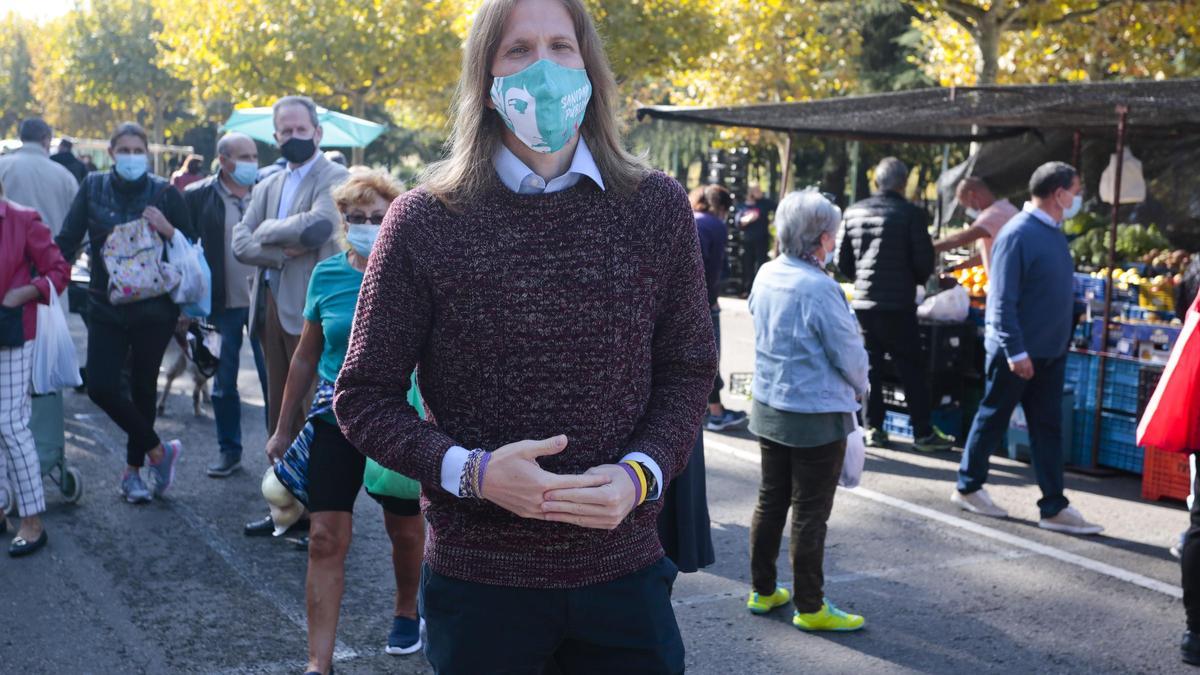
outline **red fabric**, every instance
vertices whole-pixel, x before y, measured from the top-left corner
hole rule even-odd
[[[1151,447],[1170,452],[1192,452],[1200,448],[1200,296],[1188,312],[1183,330],[1171,354],[1168,364],[1139,424],[1137,441],[1139,446]]]
[[[49,279],[60,294],[69,282],[70,267],[53,241],[49,227],[42,220],[36,211],[18,206],[0,197],[0,299],[11,289],[23,287],[31,283],[30,265],[34,267],[40,276],[31,282],[40,293],[39,302],[45,304],[49,303]],[[33,339],[36,333],[36,303],[29,302],[23,308],[24,337],[26,341]]]

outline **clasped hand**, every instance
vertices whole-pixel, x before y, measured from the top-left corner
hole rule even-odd
[[[635,488],[627,473],[620,466],[611,464],[594,467],[579,475],[560,475],[545,471],[535,459],[563,452],[568,443],[567,437],[560,436],[539,441],[527,440],[507,445],[492,453],[482,487],[483,498],[521,517],[573,524],[582,527],[610,530],[615,529],[634,508]]]

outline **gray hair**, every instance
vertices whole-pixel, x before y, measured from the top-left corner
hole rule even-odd
[[[879,190],[886,191],[903,192],[907,185],[908,179],[908,168],[902,161],[894,157],[887,157],[880,161],[875,170],[874,181]]]
[[[231,146],[236,142],[244,140],[254,141],[249,136],[243,133],[237,131],[224,134],[218,141],[216,145],[217,154],[221,156],[229,157],[232,151]]]
[[[308,112],[314,128],[320,127],[316,103],[309,97],[296,95],[288,95],[277,100],[272,107],[273,122],[277,117],[279,110],[289,105],[299,105],[305,108]]]
[[[775,222],[780,249],[783,253],[794,256],[809,255],[819,244],[821,235],[825,233],[835,235],[840,225],[842,216],[841,210],[815,188],[809,188],[802,191],[795,191],[788,194],[777,207]]]

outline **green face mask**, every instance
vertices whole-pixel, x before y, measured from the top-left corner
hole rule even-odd
[[[525,144],[535,151],[542,153],[553,153],[561,150],[580,128],[592,92],[592,88],[585,69],[568,68],[544,59],[513,75],[494,78],[490,97],[506,126]]]

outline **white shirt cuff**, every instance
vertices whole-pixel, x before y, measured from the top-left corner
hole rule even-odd
[[[1008,361],[1010,365],[1014,365],[1021,362],[1030,359],[1028,353],[1024,352],[1021,353],[1009,358]]]
[[[441,468],[441,485],[444,490],[457,497],[461,497],[460,491],[461,479],[471,452],[461,446],[452,446],[444,456]]]
[[[647,467],[654,474],[656,481],[656,489],[654,493],[646,496],[646,501],[655,501],[661,496],[663,481],[662,471],[658,464],[649,456],[640,452],[630,453],[623,457],[621,461],[631,460],[639,463]]]

